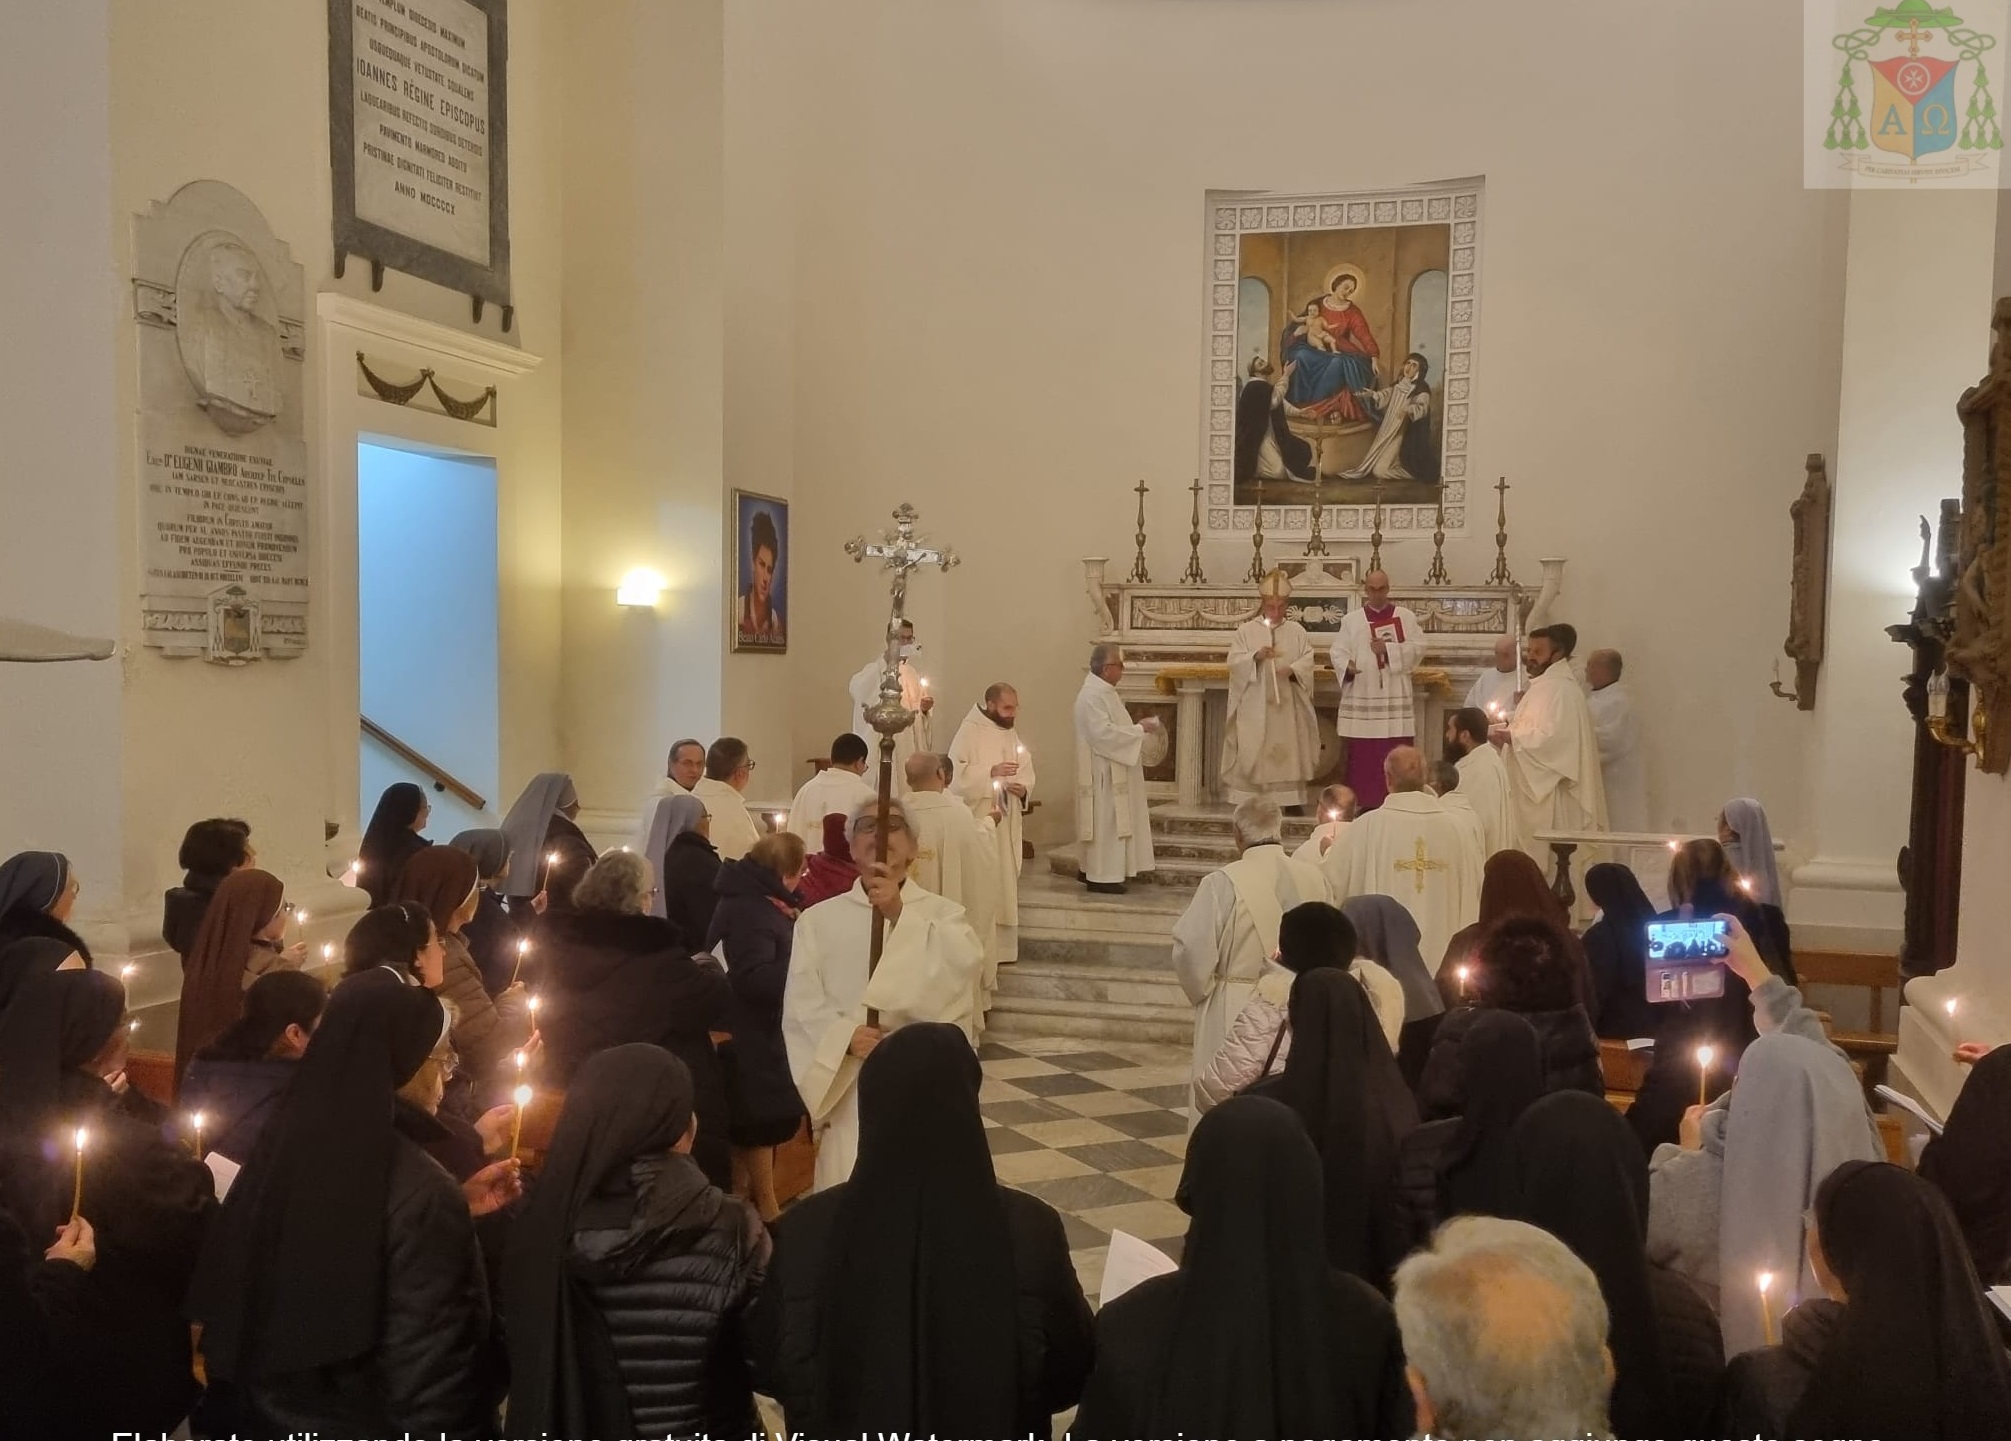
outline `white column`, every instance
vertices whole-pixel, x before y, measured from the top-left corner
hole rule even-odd
[[[1884,626],[1904,620],[1913,599],[1909,570],[1918,561],[1917,516],[1935,514],[1940,497],[1960,493],[1962,440],[1954,402],[1984,372],[1990,336],[1997,196],[1987,191],[1917,192],[1870,191],[1851,194],[1826,661],[1822,672],[1808,774],[1817,853],[1794,871],[1791,910],[1798,938],[1870,949],[1897,944],[1903,907],[1895,870],[1909,817],[1912,727],[1898,694],[1907,654],[1884,635]]]
[[[1201,804],[1203,783],[1203,736],[1207,685],[1204,681],[1190,679],[1178,682],[1176,718],[1176,771],[1177,803],[1184,808],[1194,808]]]

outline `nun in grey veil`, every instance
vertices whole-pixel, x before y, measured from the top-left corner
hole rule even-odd
[[[550,771],[534,777],[511,808],[501,827],[510,853],[509,872],[503,893],[513,899],[529,898],[544,893],[550,903],[569,908],[572,886],[590,869],[596,857],[593,848],[574,821],[580,805],[570,775]]]

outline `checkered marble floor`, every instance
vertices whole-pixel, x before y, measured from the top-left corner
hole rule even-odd
[[[979,1048],[984,1076],[981,1107],[999,1181],[1043,1198],[1062,1214],[1078,1275],[1093,1302],[1100,1288],[1110,1232],[1123,1229],[1178,1258],[1188,1221],[1172,1201],[1182,1167],[1187,1137],[1189,1056],[1184,1048],[1069,1039],[1027,1040],[988,1040]]]

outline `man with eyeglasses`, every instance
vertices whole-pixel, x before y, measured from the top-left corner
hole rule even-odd
[[[694,785],[690,793],[704,805],[711,820],[710,840],[724,862],[742,859],[761,836],[742,799],[756,765],[744,740],[728,736],[717,739],[707,751],[704,776]]]
[[[856,1160],[859,1140],[856,1082],[863,1061],[886,1033],[916,1021],[955,1024],[974,1044],[979,1023],[976,1008],[984,955],[962,906],[922,889],[908,875],[916,853],[912,826],[905,807],[898,799],[889,804],[886,862],[877,862],[878,799],[853,810],[846,830],[860,878],[850,891],[806,909],[797,921],[783,1004],[783,1033],[792,1075],[819,1141],[813,1189],[822,1190],[848,1180]],[[886,922],[881,963],[869,973],[870,936],[875,912]],[[877,1025],[868,1025],[868,1008],[877,1011]]]

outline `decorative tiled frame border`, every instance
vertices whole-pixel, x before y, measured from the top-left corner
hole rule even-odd
[[[1208,481],[1207,530],[1212,533],[1252,530],[1256,507],[1233,505],[1234,410],[1237,387],[1236,304],[1240,236],[1252,233],[1451,223],[1443,451],[1446,533],[1465,533],[1471,402],[1477,371],[1484,180],[1479,177],[1410,188],[1335,194],[1284,195],[1260,192],[1209,192],[1206,198],[1208,260],[1204,296],[1209,336],[1203,374],[1202,462]],[[1372,505],[1327,505],[1322,528],[1331,538],[1365,540],[1374,525]],[[1434,505],[1384,505],[1384,534],[1427,533],[1435,529]],[[1264,529],[1286,534],[1310,532],[1310,506],[1264,506]]]

